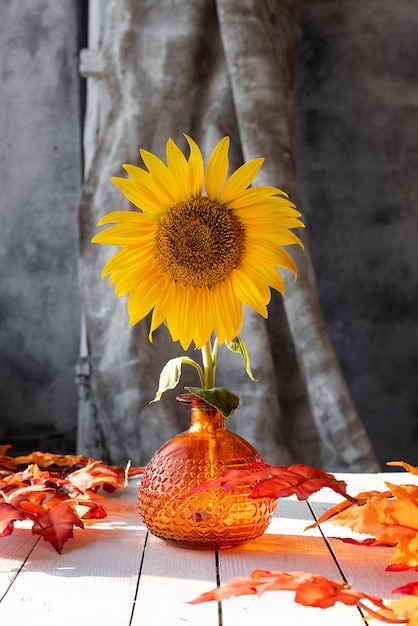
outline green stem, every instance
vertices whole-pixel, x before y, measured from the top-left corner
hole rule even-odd
[[[204,377],[203,390],[212,389],[215,385],[216,356],[217,346],[217,339],[215,345],[216,350],[212,351],[211,339],[209,339],[205,345],[201,348],[202,352],[202,357],[204,373]]]

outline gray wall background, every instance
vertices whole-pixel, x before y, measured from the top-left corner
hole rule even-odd
[[[418,80],[418,3],[413,0],[354,0],[332,1],[304,0],[303,37],[295,93],[297,115],[300,186],[304,211],[311,241],[311,249],[325,321],[357,408],[382,464],[398,458],[418,464]]]
[[[417,367],[418,343],[418,275],[417,252],[418,228],[418,85],[418,3],[414,0],[304,0],[303,35],[295,88],[295,106],[298,135],[298,161],[301,197],[325,320],[356,405],[382,465],[393,458],[417,463],[418,425]],[[77,415],[77,389],[74,381],[79,342],[80,311],[77,278],[77,206],[82,170],[80,117],[82,107],[78,63],[82,23],[86,2],[54,2],[50,0],[0,0],[1,13],[0,30],[0,160],[0,443],[12,443],[15,452],[43,449],[66,453],[74,450]]]
[[[0,442],[13,444],[13,451],[42,448],[63,450],[74,446],[77,403],[77,392],[74,382],[80,320],[77,271],[77,203],[81,179],[80,125],[78,61],[78,8],[76,2],[30,0],[0,0],[0,59],[1,75],[0,98],[0,268]]]

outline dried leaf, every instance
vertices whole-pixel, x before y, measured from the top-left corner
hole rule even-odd
[[[12,534],[14,527],[14,521],[21,520],[25,519],[25,514],[21,511],[17,509],[12,505],[6,502],[0,501],[0,537],[8,536],[8,535]]]
[[[378,542],[394,544],[396,547],[389,564],[388,569],[397,570],[418,568],[418,486],[412,485],[394,485],[386,482],[389,492],[378,493],[374,492],[368,498],[357,496],[361,506],[348,505],[333,518],[332,524],[347,526],[356,532],[367,534],[375,538]]]
[[[373,538],[369,538],[362,540],[357,540],[353,538],[341,538],[337,537],[336,539],[338,539],[345,543],[361,546],[370,547],[394,547],[397,545],[394,543],[390,543],[377,540]]]
[[[215,601],[219,602],[232,596],[253,595],[260,596],[267,591],[288,590],[295,590],[295,602],[303,605],[324,609],[334,606],[337,601],[350,606],[358,606],[366,614],[365,619],[377,619],[386,623],[395,624],[403,624],[407,626],[418,626],[418,596],[411,594],[385,605],[381,598],[352,589],[348,584],[331,580],[317,574],[302,572],[286,572],[254,570],[249,578],[233,578],[224,585],[211,590],[200,595],[188,603],[195,604],[210,601]],[[416,592],[418,584],[408,585],[404,589]]]
[[[40,535],[44,540],[49,542],[60,554],[66,541],[73,537],[73,527],[76,526],[83,528],[83,523],[79,517],[74,511],[74,502],[70,500],[66,500],[61,502],[55,503],[53,507],[49,508],[41,507],[32,502],[28,502],[22,503],[22,507],[26,512],[29,518],[33,520],[32,533]]]
[[[409,595],[394,601],[387,606],[375,612],[369,612],[365,617],[366,620],[371,618],[379,619],[385,623],[404,624],[407,626],[418,626],[418,596],[414,595]]]
[[[261,570],[254,570],[249,578],[233,578],[224,585],[202,594],[189,603],[194,604],[213,600],[218,602],[232,596],[251,595],[260,596],[267,591],[280,590],[295,590],[295,601],[305,606],[312,606],[322,608],[327,608],[339,601],[347,605],[356,605],[361,600],[367,599],[375,606],[380,608],[384,606],[380,598],[352,590],[349,585],[344,582],[335,582],[317,574],[302,572],[285,572]]]
[[[306,530],[317,527],[320,524],[330,519],[339,513],[350,507],[354,505],[361,505],[370,499],[384,495],[390,495],[390,492],[385,492],[371,491],[369,492],[361,492],[354,498],[347,499],[333,506],[328,509],[318,518],[316,522],[306,527],[305,531]]]
[[[16,466],[23,465],[36,464],[38,467],[45,468],[53,466],[62,467],[72,467],[76,465],[83,465],[88,462],[87,458],[81,455],[73,456],[75,455],[61,455],[36,451],[28,455],[15,457],[14,462]]]
[[[344,496],[349,497],[346,491],[346,485],[344,481],[337,480],[333,475],[311,467],[299,464],[287,467],[281,466],[272,466],[261,463],[257,463],[242,469],[234,469],[225,471],[221,477],[198,486],[191,490],[188,495],[216,487],[223,487],[228,493],[240,485],[249,484],[255,484],[249,497],[254,498],[268,497],[275,499],[292,495],[296,495],[299,500],[305,500],[313,493],[324,487],[327,487]]]
[[[128,481],[128,476],[142,472],[144,468],[130,468],[130,464],[123,468],[103,465],[101,461],[89,461],[84,457],[54,455],[47,453],[34,453],[25,457],[16,457],[12,462],[10,457],[3,464],[3,469],[7,464],[9,469],[3,473],[0,479],[0,537],[9,535],[13,532],[15,522],[27,519],[32,521],[32,533],[39,535],[60,553],[67,540],[73,537],[73,527],[84,528],[85,522],[104,518],[107,514],[105,508],[93,501],[100,487],[108,491],[125,488]],[[21,461],[36,460],[45,465],[60,469],[55,471],[40,468],[37,464],[33,463],[21,470]],[[1,446],[0,452],[8,451],[9,446]],[[2,461],[6,458],[3,454]]]
[[[35,464],[41,469],[52,468],[53,466],[55,472],[59,468],[63,474],[73,471],[77,467],[84,467],[92,463],[102,463],[102,462],[80,455],[63,455],[36,451],[28,455],[15,457],[7,456],[6,453],[12,446],[8,444],[0,446],[0,477],[20,470],[25,466]],[[145,467],[135,467],[129,466],[129,477],[143,473]],[[109,467],[121,477],[125,476],[126,467],[110,466],[102,466]]]
[[[414,581],[406,584],[393,590],[393,593],[399,593],[407,595],[414,595],[418,596],[418,581]]]
[[[418,467],[414,466],[411,465],[403,461],[392,461],[387,463],[388,466],[397,466],[402,467],[407,471],[413,474],[414,475],[418,475]]]
[[[73,472],[68,475],[68,480],[82,492],[92,491],[95,492],[102,486],[106,491],[110,492],[116,490],[122,489],[127,486],[129,463],[123,477],[110,466],[104,465],[99,461],[95,461],[80,469]]]

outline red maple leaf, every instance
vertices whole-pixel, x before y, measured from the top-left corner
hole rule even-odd
[[[32,533],[39,535],[53,546],[59,554],[67,540],[73,537],[73,528],[76,526],[80,528],[84,528],[83,519],[89,519],[93,517],[97,519],[105,518],[106,514],[104,508],[95,503],[86,501],[79,502],[76,500],[72,500],[53,501],[47,502],[45,506],[40,505],[34,502],[22,502],[21,508],[33,522]],[[80,516],[79,512],[76,511],[76,506],[87,507],[88,514]]]
[[[0,537],[8,536],[8,535],[12,534],[14,527],[14,521],[21,520],[25,519],[25,514],[21,511],[9,503],[0,501]]]
[[[224,585],[202,594],[189,603],[193,604],[213,600],[218,602],[231,596],[250,595],[261,595],[267,591],[282,590],[295,590],[295,601],[303,605],[324,608],[332,606],[338,601],[348,605],[356,605],[360,600],[365,599],[370,600],[376,607],[384,607],[383,602],[380,598],[353,590],[347,583],[332,581],[320,575],[306,572],[287,572],[260,570],[254,570],[249,578],[233,578]]]
[[[124,488],[127,484],[128,478],[129,464],[126,466],[124,475],[121,477],[119,472],[115,470],[112,466],[104,465],[99,461],[95,461],[78,470],[71,472],[67,477],[70,482],[84,493],[88,491],[96,491],[102,486],[106,491],[110,492],[115,490]]]
[[[40,536],[51,544],[60,553],[67,540],[73,537],[73,527],[84,528],[86,521],[105,518],[107,514],[105,508],[93,501],[100,487],[109,492],[126,487],[129,476],[137,475],[143,472],[143,467],[131,467],[129,462],[125,467],[105,465],[100,461],[87,458],[81,455],[61,455],[39,452],[13,458],[7,455],[10,445],[1,445],[0,450],[0,538],[13,533],[15,521],[32,520],[32,533]]]
[[[249,578],[233,578],[224,585],[211,590],[200,595],[188,603],[195,604],[210,601],[215,601],[219,602],[232,596],[253,595],[260,596],[267,591],[290,590],[295,591],[295,602],[302,605],[326,609],[338,602],[351,606],[356,605],[366,613],[365,618],[373,618],[391,624],[403,624],[407,626],[418,626],[418,608],[417,583],[405,586],[396,591],[415,592],[386,605],[381,598],[352,589],[347,583],[330,580],[320,575],[306,572],[289,572],[254,570]]]
[[[287,467],[283,466],[272,466],[262,463],[256,463],[245,468],[226,470],[221,477],[204,483],[192,489],[187,495],[191,495],[215,487],[221,487],[228,492],[240,485],[249,484],[255,484],[249,497],[254,498],[279,498],[294,495],[300,500],[305,500],[313,493],[324,487],[327,487],[351,500],[346,491],[346,482],[336,479],[333,475],[312,467],[299,464]]]
[[[32,521],[32,533],[42,536],[47,541],[60,553],[64,544],[68,539],[73,537],[73,527],[84,528],[84,521],[91,519],[103,519],[106,515],[105,508],[92,501],[93,492],[79,488],[76,483],[53,472],[42,471],[35,465],[31,465],[24,470],[11,474],[3,479],[0,491],[0,536],[6,536],[13,532],[15,521],[27,519]],[[115,475],[106,471],[102,477],[101,484],[110,480],[113,486],[120,484],[120,479]],[[99,475],[89,478],[100,482]]]

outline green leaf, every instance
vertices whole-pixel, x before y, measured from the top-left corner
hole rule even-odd
[[[235,353],[240,352],[243,358],[247,373],[251,380],[256,381],[252,373],[250,365],[250,360],[248,352],[244,342],[239,336],[236,336],[231,342],[226,344],[231,351]]]
[[[196,368],[199,374],[200,380],[202,382],[203,373],[199,365],[187,356],[183,356],[174,358],[168,361],[160,373],[158,390],[152,402],[155,402],[161,399],[162,395],[166,390],[175,388],[180,380],[181,374],[181,367],[183,363],[191,365]]]
[[[238,407],[240,400],[239,396],[225,387],[217,387],[206,390],[195,387],[185,387],[188,391],[206,401],[206,402],[220,411],[224,417],[229,417],[233,414],[235,409]]]

